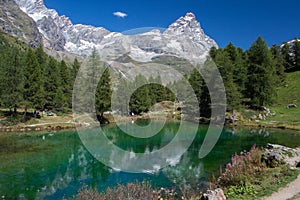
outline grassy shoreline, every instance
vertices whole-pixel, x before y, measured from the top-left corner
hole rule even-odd
[[[72,113],[64,116],[51,116],[43,117],[40,119],[35,119],[28,121],[25,123],[18,123],[14,125],[4,125],[0,126],[0,132],[19,132],[42,131],[60,130],[71,129],[75,129],[82,126],[80,125],[76,125],[73,118]],[[226,123],[225,126],[232,127],[243,127],[264,128],[284,129],[291,130],[300,131],[300,125],[295,125],[283,122],[279,122],[275,124],[270,124],[268,119],[266,120],[261,120],[258,122],[254,122],[240,121],[233,123]],[[126,117],[122,116],[118,116],[118,121],[126,123],[127,122],[131,123],[132,121],[145,120],[150,119],[144,116]],[[114,124],[116,123],[111,115],[107,117],[110,124]],[[167,121],[180,121],[179,119],[171,117],[167,117]],[[153,120],[162,120],[158,117]],[[207,122],[202,124],[208,124]]]

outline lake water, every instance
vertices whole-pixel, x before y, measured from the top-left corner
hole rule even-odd
[[[232,155],[240,152],[244,150],[249,150],[253,144],[260,146],[264,146],[268,143],[275,143],[293,147],[300,146],[300,132],[289,130],[263,129],[237,128],[225,128],[222,133],[214,149],[203,159],[198,158],[199,150],[205,136],[207,126],[200,126],[197,135],[187,151],[174,162],[170,165],[153,174],[145,173],[129,173],[116,171],[106,166],[93,157],[87,150],[82,143],[76,131],[70,131],[35,133],[0,133],[0,198],[7,199],[59,199],[72,196],[83,186],[97,187],[99,191],[104,190],[108,187],[112,187],[119,183],[124,184],[130,182],[146,180],[150,181],[155,187],[173,187],[180,188],[190,186],[195,187],[200,183],[205,181],[211,176],[212,172],[218,173],[220,166],[230,161]],[[163,129],[156,135],[148,139],[142,138],[138,139],[124,134],[121,130],[114,126],[105,126],[107,138],[124,150],[129,150],[136,153],[145,153],[154,151],[167,145],[175,136],[180,123],[172,122],[168,122]]]

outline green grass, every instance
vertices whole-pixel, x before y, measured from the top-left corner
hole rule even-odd
[[[278,88],[278,95],[275,104],[270,107],[271,111],[276,113],[277,114],[273,116],[266,119],[263,123],[265,123],[276,126],[282,126],[287,128],[291,128],[300,129],[300,71],[296,71],[298,72],[287,73],[286,82],[282,87]],[[292,108],[288,109],[287,106],[289,104],[295,104],[299,107],[296,108]]]
[[[297,170],[293,170],[286,168],[283,166],[280,167],[268,169],[262,179],[256,182],[258,183],[254,184],[250,184],[248,187],[252,190],[256,193],[251,195],[252,194],[235,195],[231,197],[228,198],[228,200],[245,200],[260,199],[269,196],[274,192],[278,191],[280,188],[284,187],[289,183],[296,179],[299,173],[299,171]]]

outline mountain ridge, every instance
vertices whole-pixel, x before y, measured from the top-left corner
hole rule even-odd
[[[0,0],[0,30],[1,30],[11,35],[28,44],[32,47],[36,47],[40,45],[42,38],[42,36],[39,31],[33,19],[28,16],[27,14],[22,11],[14,1],[8,0]]]
[[[82,56],[88,56],[94,47],[98,50],[102,59],[107,61],[116,59],[123,55],[128,55],[134,60],[141,62],[148,62],[157,56],[168,55],[184,58],[191,61],[204,62],[209,50],[212,46],[218,47],[215,41],[205,34],[198,21],[193,13],[188,13],[177,20],[168,27],[163,33],[151,30],[145,33],[134,35],[125,35],[121,33],[111,32],[103,27],[94,27],[90,25],[77,24],[73,24],[69,18],[63,15],[61,16],[53,9],[48,9],[45,5],[43,0],[15,0],[21,10],[29,15],[36,23],[40,32],[43,37],[43,43],[46,48],[52,49],[58,51],[65,51]]]

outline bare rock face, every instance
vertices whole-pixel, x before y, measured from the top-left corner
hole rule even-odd
[[[102,59],[108,61],[115,60],[125,55],[130,57],[132,60],[140,62],[147,62],[151,61],[155,58],[162,56],[173,56],[183,58],[190,61],[203,62],[206,58],[211,47],[217,47],[215,41],[206,35],[200,25],[193,13],[187,13],[185,16],[181,17],[172,24],[163,32],[156,30],[148,30],[144,33],[133,35],[126,35],[119,33],[112,33],[102,27],[95,27],[81,24],[73,25],[71,21],[65,16],[59,16],[55,10],[47,8],[44,4],[43,0],[15,0],[19,7],[31,17],[36,23],[43,38],[44,47],[59,51],[65,51],[83,56],[89,55],[94,47],[98,50]]]
[[[13,36],[18,38],[22,41],[28,44],[33,47],[36,47],[40,45],[42,41],[42,37],[33,19],[30,18],[27,14],[22,11],[14,1],[8,0],[0,0],[0,30],[5,32]]]
[[[55,10],[46,8],[43,0],[14,0],[18,5],[20,9],[33,19],[36,23],[38,27],[39,31],[42,35],[43,39],[43,43],[45,47],[53,50],[60,51],[64,50],[65,43],[65,38],[63,34],[63,29],[67,27],[72,25],[71,21],[67,17],[63,16],[59,16]]]
[[[60,29],[55,23],[52,19],[52,18],[48,16],[49,17],[44,17],[38,21],[37,20],[37,24],[41,32],[47,33],[46,37],[43,37],[43,42],[47,48],[53,49],[57,51],[63,51],[64,49],[65,43],[65,39]]]
[[[285,164],[291,167],[292,168],[300,167],[300,148],[295,148],[295,149],[287,147],[281,145],[273,144],[268,144],[263,155],[262,160],[263,161],[270,167],[275,167],[280,164]]]

